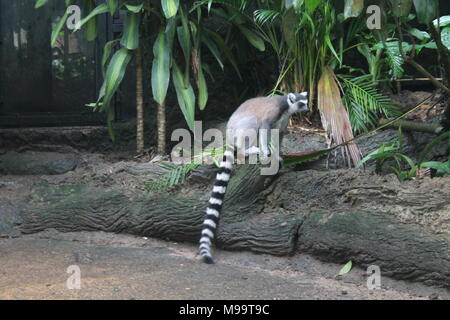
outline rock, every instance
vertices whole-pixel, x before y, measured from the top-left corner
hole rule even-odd
[[[1,156],[0,157],[0,171],[6,174],[21,175],[37,175],[41,174],[48,175],[53,175],[62,174],[75,169],[78,163],[78,158],[75,154],[70,154],[50,152],[38,152],[28,151],[23,153],[9,152]]]

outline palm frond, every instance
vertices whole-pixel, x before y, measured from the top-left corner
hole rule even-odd
[[[389,73],[391,76],[392,80],[396,80],[402,77],[404,73],[404,69],[403,66],[405,62],[401,54],[398,40],[390,38],[387,42],[377,44],[372,48],[376,50],[383,48],[386,55],[386,59],[390,69]],[[408,42],[403,42],[402,45],[404,52],[407,53],[412,50],[412,46]]]
[[[165,192],[174,187],[184,182],[188,173],[199,166],[201,164],[194,163],[183,165],[178,166],[167,162],[163,162],[159,164],[159,165],[162,170],[162,174],[151,174],[151,180],[146,185],[146,190],[152,192]]]
[[[399,116],[401,113],[397,106],[391,101],[389,97],[385,96],[378,91],[376,84],[372,80],[371,75],[365,75],[357,77],[352,77],[344,75],[337,75],[342,82],[344,93],[343,101],[347,108],[354,132],[357,133],[365,132],[377,126],[378,120],[382,117],[391,118]]]
[[[327,134],[327,142],[329,146],[335,145],[339,145],[343,143],[354,139],[350,119],[341,97],[341,92],[338,81],[333,71],[330,67],[324,67],[322,74],[318,83],[318,106],[323,126]],[[361,159],[361,153],[358,147],[355,143],[352,142],[342,147],[344,159],[346,159],[348,166],[351,167],[352,163],[355,167]]]
[[[263,26],[267,23],[275,23],[273,22],[281,16],[281,15],[280,11],[278,11],[267,9],[262,9],[258,10],[254,10],[254,20],[259,26]]]

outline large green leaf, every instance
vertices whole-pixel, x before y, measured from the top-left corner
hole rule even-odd
[[[200,110],[204,110],[207,104],[208,98],[208,89],[202,66],[200,66],[198,72],[198,78],[197,82],[198,86],[198,103]]]
[[[357,17],[361,14],[364,8],[364,0],[345,0],[344,13],[344,18],[346,19],[350,18]]]
[[[390,0],[392,5],[392,13],[397,17],[406,17],[410,14],[412,5],[412,0]]]
[[[74,32],[81,29],[84,25],[90,21],[91,21],[91,19],[97,15],[108,12],[108,8],[106,4],[104,3],[94,9],[90,11],[91,12],[78,23],[77,24],[74,30]]]
[[[130,50],[134,50],[138,48],[139,44],[139,35],[140,17],[140,13],[136,13],[129,11],[126,16],[125,20],[124,29],[123,35],[121,41],[121,45]]]
[[[100,95],[99,100],[103,97],[103,102],[102,107],[107,113],[107,118],[108,130],[111,138],[114,142],[115,137],[112,125],[114,120],[114,110],[110,105],[113,95],[114,95],[123,79],[127,66],[131,58],[131,53],[127,48],[122,48],[115,53],[110,62],[106,72],[106,77],[104,81],[103,85],[100,91]]]
[[[441,40],[444,46],[446,46],[450,51],[450,27],[446,27],[448,28],[444,28],[441,33]]]
[[[433,21],[433,25],[437,28],[438,27],[444,27],[448,25],[450,25],[450,17],[448,14],[447,16],[443,16],[438,19],[436,19]]]
[[[238,25],[238,27],[242,33],[252,45],[260,51],[265,51],[265,45],[263,40],[253,32],[244,26],[242,25]]]
[[[167,20],[168,19],[173,17],[177,14],[179,6],[179,0],[161,0],[161,4],[164,14]]]
[[[165,30],[165,32],[166,40],[169,46],[170,50],[172,50],[174,40],[176,31],[176,25],[177,19],[175,18],[169,18],[171,19],[167,19],[167,24]]]
[[[96,39],[98,30],[97,29],[97,15],[95,15],[87,21],[86,26],[86,38],[88,41],[92,41]],[[89,14],[88,15],[94,10],[95,10],[95,0],[85,0],[87,1],[86,6],[86,10]]]
[[[177,33],[179,42],[183,52],[185,59],[185,63],[184,84],[186,89],[189,85],[190,73],[189,74],[190,66],[191,52],[192,48],[192,44],[189,26],[188,20],[186,15],[182,7],[180,7],[180,12],[182,25],[177,28]]]
[[[170,58],[171,56],[170,47],[167,42],[165,33],[161,31],[158,36],[154,43],[153,50],[154,58],[152,66],[152,73],[151,78],[153,97],[155,101],[161,104],[165,101],[170,79]]]
[[[427,24],[431,22],[436,18],[438,11],[439,1],[437,0],[414,0],[414,4],[416,11],[418,20],[420,23]]]
[[[110,41],[105,44],[103,51],[102,62],[101,60],[102,72],[104,78],[106,75],[106,69],[108,60],[111,54],[111,52],[115,43],[116,43],[121,39],[116,39],[111,41]]]
[[[195,96],[193,88],[189,85],[186,89],[184,82],[182,73],[176,63],[174,63],[172,69],[172,73],[173,81],[176,91],[178,102],[181,110],[190,129],[194,132],[195,126]]]
[[[54,28],[53,28],[51,36],[51,46],[54,46],[59,35],[59,34],[63,28],[67,20],[69,14],[66,10],[66,13],[60,19]]]
[[[112,58],[108,66],[106,73],[106,77],[104,81],[104,89],[103,106],[107,108],[114,94],[117,90],[119,86],[122,81],[128,64],[132,56],[130,51],[126,48],[122,48],[116,52]]]

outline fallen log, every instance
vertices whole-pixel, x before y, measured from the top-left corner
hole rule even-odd
[[[399,184],[394,177],[387,178],[356,170],[314,171],[287,172],[276,177],[260,176],[258,166],[240,166],[231,180],[218,230],[217,246],[229,250],[244,250],[275,255],[291,255],[297,252],[307,252],[326,260],[342,263],[350,260],[361,266],[378,265],[383,275],[420,281],[433,285],[450,287],[449,227],[450,197],[450,178],[428,179]],[[28,205],[22,212],[22,221],[20,229],[23,233],[32,233],[52,228],[62,231],[90,231],[97,230],[181,241],[198,242],[206,202],[209,196],[211,180],[206,180],[180,187],[166,194],[148,193],[128,193],[116,186],[104,189],[92,184],[81,184],[64,186],[41,184],[34,188]]]

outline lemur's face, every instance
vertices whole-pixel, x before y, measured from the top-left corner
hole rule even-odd
[[[302,112],[306,112],[309,111],[308,104],[308,94],[307,92],[303,92],[301,93],[289,93],[287,98],[290,109],[292,113]]]

